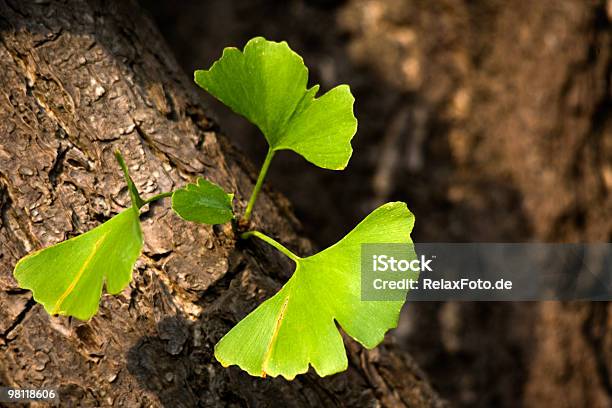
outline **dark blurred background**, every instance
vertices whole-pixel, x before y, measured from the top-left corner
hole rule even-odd
[[[386,201],[404,200],[417,217],[413,240],[421,242],[603,242],[612,241],[612,1],[569,0],[532,2],[437,0],[264,1],[260,0],[140,1],[149,10],[186,73],[209,67],[227,45],[242,47],[250,38],[260,35],[273,40],[286,40],[310,68],[311,84],[320,83],[324,92],[340,83],[349,83],[355,95],[359,130],[353,142],[354,154],[346,171],[336,172],[315,168],[293,153],[278,154],[268,179],[269,186],[289,197],[307,235],[321,248],[338,240],[376,206]],[[439,392],[456,406],[499,406],[612,407],[612,307],[607,303],[414,303],[407,306],[394,340],[417,360]],[[233,143],[259,165],[265,156],[266,143],[256,128],[207,95],[209,111]]]

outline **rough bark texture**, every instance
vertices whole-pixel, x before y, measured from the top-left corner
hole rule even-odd
[[[303,55],[315,81],[327,89],[339,82],[348,82],[356,95],[356,107],[360,125],[350,166],[344,173],[307,172],[301,160],[279,156],[275,166],[285,165],[283,171],[272,175],[270,181],[289,196],[306,227],[317,231],[317,244],[331,243],[376,204],[371,201],[405,200],[417,216],[414,239],[421,242],[612,241],[612,23],[612,0],[507,1],[503,0],[352,0],[346,1],[290,0],[275,3],[264,0],[208,0],[204,9],[199,0],[184,0],[180,9],[162,2],[148,2],[186,71],[205,66],[218,56],[218,47],[243,44],[254,35],[286,40]],[[444,397],[461,406],[608,407],[612,405],[612,307],[609,303],[539,304],[461,303],[421,304],[408,305],[398,332],[399,342],[414,355]],[[245,122],[226,121],[247,151],[264,154]],[[220,119],[232,114],[212,103]],[[293,188],[296,178],[309,180],[301,189]],[[188,46],[195,37],[201,48]]]
[[[114,149],[122,150],[138,187],[146,195],[170,190],[201,175],[236,193],[238,206],[242,208],[254,182],[252,167],[224,141],[201,107],[198,91],[178,67],[156,30],[132,2],[73,1],[63,2],[29,2],[1,0],[0,4],[0,296],[0,384],[21,387],[60,387],[62,406],[211,406],[215,405],[348,406],[434,406],[442,404],[408,355],[395,354],[391,344],[369,352],[349,341],[349,371],[323,380],[309,373],[290,383],[281,379],[254,379],[236,368],[224,369],[213,359],[213,345],[231,326],[282,285],[291,271],[291,263],[263,245],[237,242],[230,229],[184,223],[170,211],[167,201],[151,205],[142,217],[146,245],[135,269],[133,283],[119,296],[103,296],[99,313],[89,323],[47,315],[27,291],[18,289],[11,273],[16,261],[29,251],[61,241],[94,227],[128,205],[128,195],[113,156]],[[296,237],[298,226],[284,197],[267,191],[259,200],[253,222],[303,254],[312,250],[308,241]]]

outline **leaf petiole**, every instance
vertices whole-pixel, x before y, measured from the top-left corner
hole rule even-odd
[[[155,195],[147,199],[142,199],[131,177],[126,163],[124,159],[119,150],[115,150],[115,155],[116,159],[120,166],[123,172],[124,176],[130,195],[133,207],[137,210],[139,210],[145,205],[164,198],[172,196],[173,192],[166,192]]]
[[[270,164],[275,152],[273,149],[269,148],[266,157],[262,166],[259,173],[258,178],[255,185],[245,211],[244,215],[242,219],[245,223],[249,221],[252,211],[258,195],[261,189]]]
[[[166,192],[155,195],[143,201],[143,205],[151,203],[158,200],[172,196],[174,192],[172,191],[168,192]]]
[[[138,211],[145,203],[142,199],[132,179],[129,174],[129,171],[124,159],[121,154],[119,150],[115,150],[115,157],[119,164],[123,172],[125,181],[127,185],[133,207]]]
[[[242,239],[247,239],[253,236],[267,243],[275,248],[281,252],[289,258],[295,262],[298,263],[302,258],[298,256],[292,252],[287,248],[275,240],[268,236],[258,231],[249,231],[241,234],[240,237]]]

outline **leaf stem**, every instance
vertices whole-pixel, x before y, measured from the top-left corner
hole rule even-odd
[[[115,156],[123,172],[125,181],[128,187],[132,204],[136,210],[140,210],[144,205],[149,204],[160,199],[172,196],[173,192],[166,192],[155,195],[147,199],[142,199],[130,175],[126,163],[119,150],[115,150]]]
[[[133,207],[138,211],[144,204],[144,202],[140,196],[138,191],[129,174],[129,171],[124,159],[119,150],[115,150],[115,157],[119,164],[123,172],[124,178],[127,185]]]
[[[143,201],[143,205],[148,204],[153,202],[167,197],[171,197],[174,192],[172,191],[168,192],[166,192],[155,195]]]
[[[253,236],[267,243],[275,248],[281,252],[289,258],[295,262],[298,263],[302,258],[298,256],[292,252],[287,248],[272,238],[258,231],[249,231],[241,234],[240,237],[242,239],[247,239]]]
[[[242,219],[244,222],[248,222],[250,218],[252,211],[258,195],[261,189],[266,175],[272,159],[274,155],[275,151],[270,148],[269,147],[266,157],[262,166],[259,173],[258,178],[255,185],[245,211],[244,215]]]

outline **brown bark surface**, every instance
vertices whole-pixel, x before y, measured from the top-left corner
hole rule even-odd
[[[280,379],[256,379],[235,368],[223,369],[213,358],[213,346],[231,326],[282,285],[291,272],[291,263],[261,244],[237,242],[230,228],[186,224],[171,212],[167,201],[151,205],[142,217],[146,245],[134,271],[133,283],[119,296],[103,296],[99,313],[89,323],[62,317],[51,317],[12,279],[12,270],[17,260],[29,251],[59,242],[94,227],[129,204],[127,191],[113,156],[114,149],[122,150],[138,187],[145,195],[171,190],[201,175],[236,193],[238,206],[242,208],[255,180],[250,164],[227,144],[201,106],[197,89],[178,67],[153,25],[132,2],[74,1],[29,2],[1,0],[0,9],[0,385],[19,387],[59,387],[63,406],[213,406],[217,405],[280,406],[436,406],[442,404],[409,356],[395,352],[392,344],[368,352],[347,339],[349,371],[323,380],[310,373],[290,382]],[[300,253],[311,252],[311,243],[295,234],[300,228],[283,196],[268,191],[259,198],[253,222]]]

